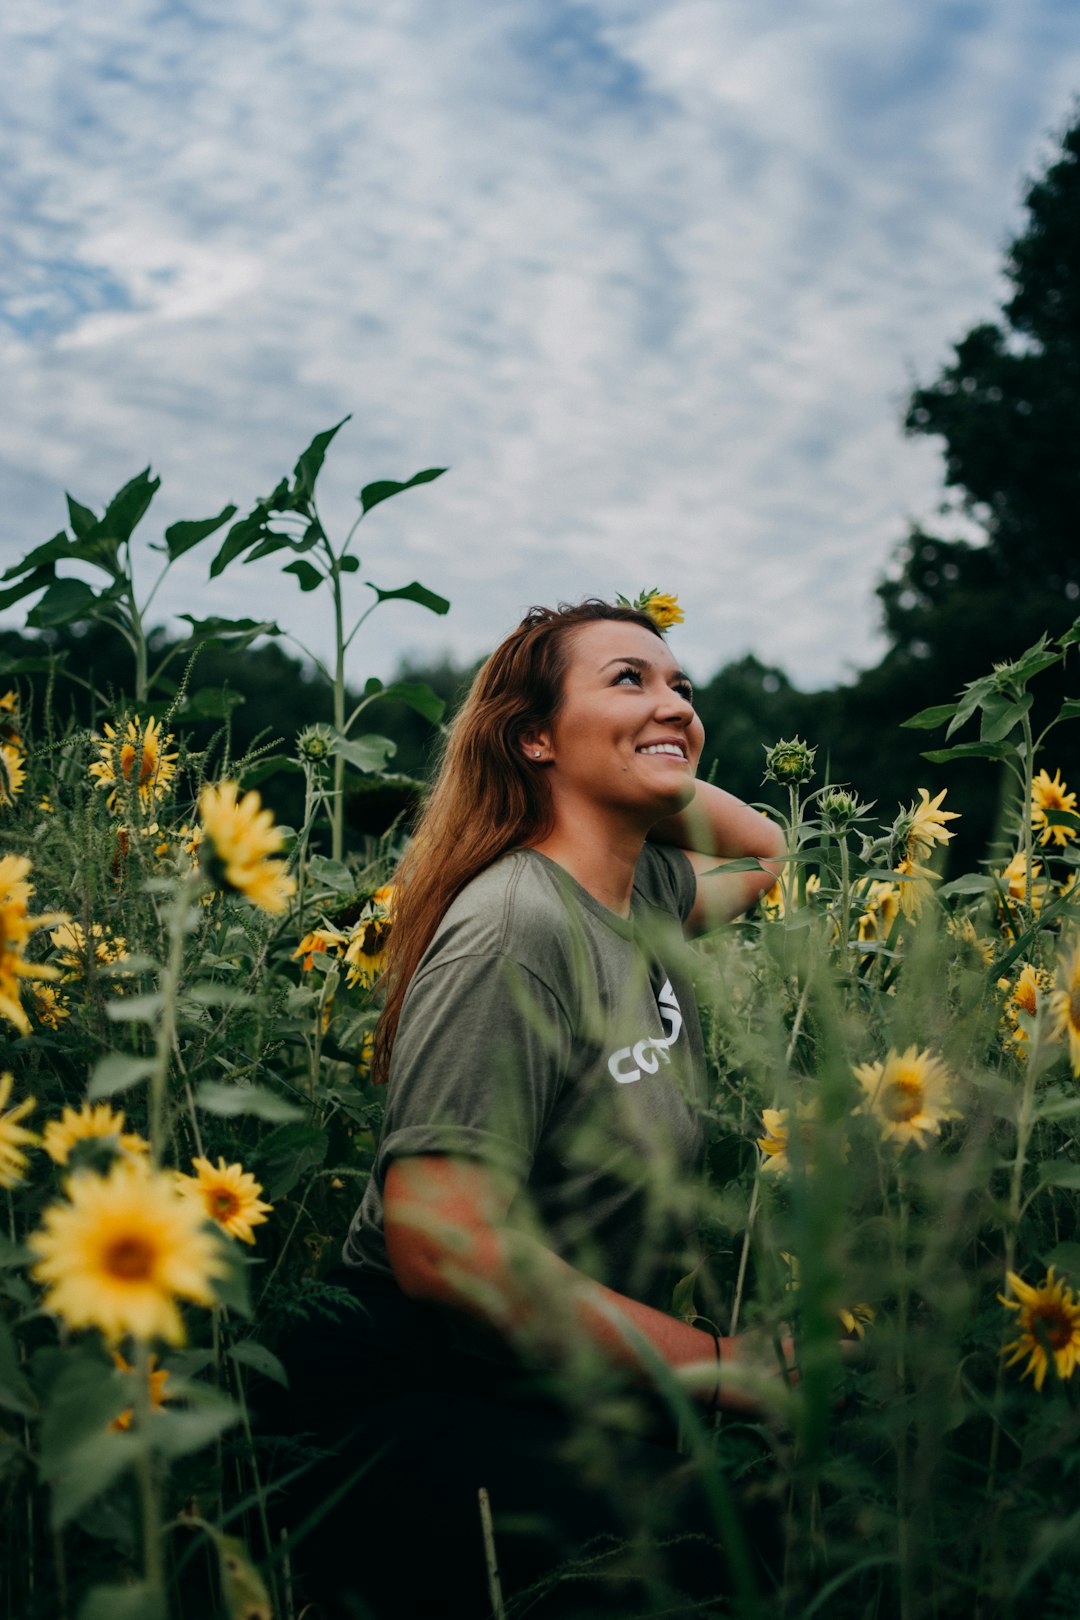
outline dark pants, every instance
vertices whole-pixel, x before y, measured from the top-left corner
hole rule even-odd
[[[761,1575],[742,1513],[733,1525],[729,1491],[722,1480],[720,1501],[703,1488],[701,1474],[676,1451],[661,1412],[624,1394],[615,1419],[570,1409],[523,1367],[505,1367],[456,1349],[444,1313],[407,1299],[390,1283],[366,1281],[352,1285],[362,1308],[336,1322],[312,1321],[281,1350],[291,1380],[287,1406],[266,1413],[264,1425],[311,1436],[327,1455],[289,1489],[285,1516],[295,1536],[318,1507],[337,1496],[333,1506],[301,1538],[292,1557],[307,1593],[324,1603],[327,1616],[400,1617],[453,1614],[456,1620],[485,1620],[492,1610],[477,1497],[482,1486],[490,1499],[499,1574],[509,1616],[724,1613],[733,1588],[732,1554]],[[773,1526],[757,1512],[754,1541],[763,1541]]]

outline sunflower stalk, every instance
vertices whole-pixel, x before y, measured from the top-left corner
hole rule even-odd
[[[192,902],[204,881],[198,868],[193,868],[184,875],[174,894],[174,901],[168,912],[168,955],[158,983],[162,1004],[156,1031],[153,1065],[149,1079],[148,1122],[152,1164],[156,1170],[161,1164],[165,1146],[165,1126],[167,1083],[177,1024],[177,1006],[183,970],[184,944],[190,926],[189,915]]]
[[[160,1498],[151,1444],[150,1426],[152,1410],[150,1377],[151,1355],[148,1341],[139,1337],[135,1342],[135,1387],[133,1404],[136,1433],[140,1440],[136,1464],[142,1519],[144,1570],[147,1585],[155,1595],[160,1593],[163,1603],[165,1590]]]

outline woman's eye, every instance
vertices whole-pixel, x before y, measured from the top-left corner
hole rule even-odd
[[[687,681],[678,681],[673,684],[673,690],[675,691],[689,703],[693,703],[694,694],[692,685]]]
[[[631,667],[626,667],[618,672],[614,679],[613,684],[620,684],[626,681],[639,686],[642,684],[642,679],[641,672]]]

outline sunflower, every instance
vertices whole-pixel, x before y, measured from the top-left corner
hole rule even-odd
[[[1074,1076],[1080,1077],[1080,936],[1078,936],[1070,953],[1059,959],[1056,986],[1050,994],[1049,1009],[1054,1021],[1054,1037],[1068,1036],[1070,1062]]]
[[[761,1111],[765,1135],[756,1139],[756,1144],[765,1156],[761,1166],[762,1172],[784,1175],[792,1169],[789,1153],[790,1143],[789,1109],[768,1109]],[[798,1103],[796,1107],[796,1134],[803,1151],[804,1163],[811,1157],[820,1112],[813,1103]]]
[[[1003,1348],[1002,1354],[1010,1356],[1005,1365],[1011,1366],[1026,1355],[1030,1358],[1022,1376],[1033,1373],[1036,1391],[1041,1391],[1052,1356],[1058,1378],[1064,1380],[1070,1378],[1080,1359],[1080,1302],[1062,1279],[1055,1280],[1054,1268],[1050,1267],[1042,1283],[1033,1288],[1012,1271],[1007,1272],[1007,1285],[1017,1297],[1013,1300],[999,1294],[998,1298],[1006,1308],[1017,1312],[1017,1337]]]
[[[230,889],[248,898],[254,905],[270,913],[282,913],[296,889],[296,880],[287,874],[284,861],[272,858],[284,847],[284,832],[273,824],[272,812],[262,807],[259,794],[252,789],[238,800],[238,785],[230,780],[203,788],[199,803],[203,837],[198,848],[203,868],[216,887]]]
[[[1044,1002],[1052,987],[1051,977],[1047,970],[1029,963],[1023,963],[1014,984],[1004,977],[998,981],[998,988],[1006,993],[1004,1008],[1007,1040],[1014,1046],[1021,1047],[1029,1040],[1028,1032],[1020,1020],[1022,1013],[1032,1020],[1036,1015],[1040,1002]]]
[[[31,1006],[36,1022],[42,1026],[56,1031],[71,1015],[71,1009],[68,1001],[49,983],[36,983],[31,986]]]
[[[1077,797],[1076,792],[1070,792],[1060,777],[1060,771],[1056,770],[1052,780],[1044,767],[1032,783],[1032,795],[1031,816],[1033,830],[1039,833],[1039,843],[1044,846],[1051,841],[1062,847],[1077,836],[1076,830],[1071,824],[1053,821],[1053,811],[1063,811],[1068,814],[1076,815]]]
[[[21,748],[23,740],[19,728],[21,724],[20,715],[20,702],[17,692],[10,688],[0,699],[0,742],[14,745],[17,748]]]
[[[113,1111],[109,1104],[103,1102],[93,1106],[85,1101],[78,1111],[65,1105],[59,1120],[50,1120],[45,1126],[41,1143],[51,1159],[60,1166],[66,1164],[77,1142],[113,1138],[120,1149],[130,1153],[147,1153],[149,1144],[137,1133],[124,1133],[125,1113]]]
[[[37,1144],[38,1137],[18,1123],[37,1106],[33,1097],[26,1098],[5,1113],[15,1080],[10,1072],[0,1073],[0,1187],[11,1188],[23,1179],[27,1162],[23,1147]]]
[[[250,1244],[254,1243],[253,1227],[266,1221],[273,1206],[260,1200],[262,1185],[238,1163],[227,1165],[220,1155],[216,1169],[207,1158],[194,1158],[192,1162],[196,1173],[194,1177],[178,1173],[177,1184],[182,1195],[198,1202],[206,1214],[231,1236]]]
[[[946,932],[962,946],[977,954],[983,964],[989,968],[994,956],[994,944],[992,940],[979,935],[970,917],[950,917],[946,923]]]
[[[88,767],[88,774],[95,778],[98,787],[110,789],[107,802],[110,809],[116,809],[124,783],[136,785],[140,807],[146,812],[160,800],[176,773],[177,754],[165,752],[173,738],[171,734],[162,737],[160,723],[151,715],[143,723],[130,718],[122,737],[114,727],[106,722],[104,738],[95,742],[100,758]]]
[[[97,970],[125,960],[128,955],[126,938],[114,934],[109,926],[98,923],[91,924],[88,937],[82,926],[76,921],[65,918],[50,934],[50,942],[59,956],[65,983],[84,975],[92,957]]]
[[[1012,902],[1027,903],[1027,876],[1023,850],[1017,852],[998,876],[1001,887],[1006,897],[1006,906],[1011,915],[1013,908]],[[1040,912],[1050,884],[1042,876],[1042,865],[1033,860],[1031,870],[1032,881],[1030,902],[1033,912]]]
[[[315,929],[305,935],[292,955],[292,960],[301,959],[302,971],[306,972],[312,969],[315,956],[321,954],[340,955],[342,950],[349,942],[348,934],[329,927]]]
[[[643,610],[651,617],[661,631],[684,622],[685,616],[676,595],[654,590],[647,595],[642,603]]]
[[[156,1354],[151,1354],[148,1359],[148,1380],[150,1404],[151,1411],[161,1411],[169,1397],[165,1392],[165,1387],[169,1377],[169,1369],[158,1367]],[[134,1407],[129,1407],[120,1413],[109,1426],[112,1430],[122,1432],[131,1426],[134,1416]],[[113,1360],[118,1370],[126,1375],[136,1376],[136,1371],[119,1352],[113,1350]]]
[[[865,1095],[854,1113],[874,1116],[881,1126],[881,1140],[892,1140],[898,1148],[914,1140],[920,1148],[928,1145],[931,1135],[940,1133],[941,1122],[959,1116],[949,1105],[952,1078],[944,1064],[927,1049],[920,1050],[913,1044],[902,1055],[890,1048],[884,1061],[854,1066],[853,1071]]]
[[[58,969],[48,965],[26,962],[23,950],[31,934],[38,929],[67,921],[62,912],[30,917],[28,908],[34,887],[26,880],[32,866],[28,858],[11,854],[0,857],[0,1015],[16,1026],[22,1034],[29,1034],[31,1026],[20,1000],[20,979],[55,979],[59,977]]]
[[[858,921],[858,938],[860,942],[886,941],[890,935],[900,908],[900,885],[885,881],[873,881],[863,900],[864,910]]]
[[[38,1258],[32,1275],[46,1286],[44,1309],[59,1316],[71,1330],[94,1326],[113,1344],[128,1334],[145,1341],[157,1337],[175,1344],[183,1343],[184,1329],[176,1299],[183,1298],[209,1307],[216,1302],[211,1280],[226,1273],[227,1262],[212,1231],[205,1226],[202,1207],[178,1195],[173,1175],[151,1171],[143,1160],[118,1159],[106,1177],[84,1172],[71,1176],[66,1183],[67,1201],[46,1207],[42,1225],[27,1241]]]
[[[376,890],[365,904],[349,936],[343,959],[348,966],[346,982],[350,988],[358,984],[365,989],[372,989],[383,971],[393,911],[394,887],[388,883]]]
[[[940,808],[947,790],[943,789],[932,801],[926,788],[918,788],[920,803],[912,805],[907,813],[910,823],[907,829],[904,859],[913,863],[927,859],[932,853],[936,843],[945,844],[955,836],[954,831],[945,827],[945,821],[959,818],[959,813],[945,811]]]
[[[2,743],[0,747],[0,806],[13,804],[15,796],[22,790],[25,780],[24,759],[17,747],[10,743]]]

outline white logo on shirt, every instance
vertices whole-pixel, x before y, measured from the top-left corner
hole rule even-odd
[[[617,1050],[608,1058],[608,1067],[613,1078],[620,1084],[629,1084],[642,1078],[643,1073],[655,1074],[661,1061],[670,1062],[669,1048],[677,1041],[683,1026],[683,1017],[670,980],[666,980],[657,998],[661,1019],[668,1031],[665,1038],[646,1037],[634,1044]]]

